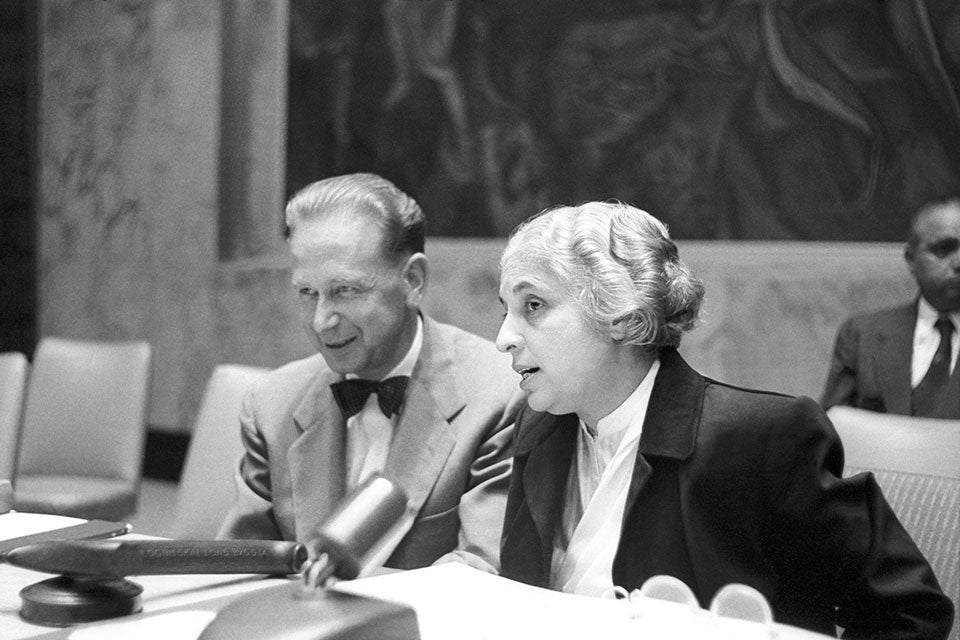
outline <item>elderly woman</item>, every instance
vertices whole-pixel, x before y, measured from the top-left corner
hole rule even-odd
[[[511,355],[528,403],[517,420],[515,458],[501,547],[502,576],[571,593],[599,595],[616,585],[632,591],[653,575],[668,574],[685,581],[705,607],[720,587],[732,582],[748,584],[766,595],[777,621],[831,634],[837,624],[852,638],[945,638],[952,621],[952,604],[941,590],[929,566],[884,499],[871,474],[842,480],[843,450],[829,419],[813,400],[733,387],[707,378],[690,368],[676,350],[683,333],[694,325],[704,290],[683,264],[664,224],[647,213],[621,203],[593,203],[547,210],[516,229],[502,257],[500,295],[505,312],[497,347]]]

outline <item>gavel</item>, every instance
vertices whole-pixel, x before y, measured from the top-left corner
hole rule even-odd
[[[189,574],[257,574],[288,575],[302,573],[302,582],[297,588],[297,598],[304,601],[312,592],[316,597],[332,579],[354,579],[390,539],[388,535],[404,522],[408,501],[402,489],[382,476],[374,475],[355,489],[304,543],[285,541],[249,540],[194,540],[130,539],[47,541],[17,547],[2,554],[2,560],[15,566],[60,575],[25,587],[20,593],[22,601],[21,616],[28,621],[49,626],[65,626],[135,613],[142,609],[141,595],[144,588],[124,577],[132,575]]]

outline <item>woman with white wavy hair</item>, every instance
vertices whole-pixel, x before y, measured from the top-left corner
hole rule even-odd
[[[601,595],[618,586],[630,591],[654,575],[668,574],[686,583],[704,607],[725,584],[742,582],[766,596],[778,621],[830,634],[840,625],[850,637],[945,638],[952,620],[952,607],[923,556],[893,514],[871,474],[842,479],[843,453],[839,438],[825,413],[813,400],[733,387],[704,377],[690,367],[677,351],[682,335],[693,327],[704,295],[703,285],[684,265],[664,223],[640,209],[617,202],[590,202],[580,206],[549,209],[516,228],[501,258],[500,300],[505,312],[496,346],[511,355],[527,404],[516,420],[514,465],[501,544],[501,575],[532,584],[578,594]]]

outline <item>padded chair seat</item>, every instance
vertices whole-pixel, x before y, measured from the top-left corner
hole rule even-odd
[[[236,497],[234,478],[235,468],[244,451],[240,436],[240,412],[243,398],[250,385],[270,369],[230,363],[216,366],[208,381],[196,420],[181,478],[171,529],[168,534],[175,538],[214,539]]]
[[[55,514],[90,519],[100,519],[117,520],[125,518],[134,512],[137,506],[137,495],[128,480],[85,476],[59,475],[37,475],[27,474],[18,476],[16,482],[16,510],[26,512]]]
[[[16,465],[16,459],[19,446],[23,403],[29,366],[26,356],[18,352],[0,352],[0,479],[12,479]]]
[[[960,602],[960,479],[884,470],[874,470],[858,467],[848,466],[843,475],[848,476],[867,471],[872,471],[885,496],[903,525],[911,534],[917,546],[929,561],[944,592],[956,602]]]
[[[122,519],[135,512],[140,483],[149,399],[152,352],[149,343],[142,341],[93,341],[44,336],[35,350],[27,391],[14,486],[14,510],[36,511],[86,518]]]
[[[898,518],[930,563],[943,591],[954,601],[955,610],[960,610],[960,421],[923,418],[876,413],[844,406],[834,406],[828,413],[841,438],[846,456],[845,478],[866,471],[871,471]],[[949,640],[960,640],[960,623],[955,621]]]

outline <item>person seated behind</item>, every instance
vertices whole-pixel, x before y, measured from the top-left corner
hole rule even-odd
[[[385,565],[397,568],[415,568],[454,558],[493,573],[498,567],[498,546],[512,457],[512,415],[506,407],[515,387],[510,380],[510,361],[487,340],[432,319],[420,309],[427,286],[428,266],[424,251],[424,215],[417,203],[387,180],[373,174],[353,174],[317,181],[293,195],[286,208],[288,243],[293,258],[292,283],[300,302],[303,323],[319,353],[284,365],[254,384],[244,401],[240,418],[244,452],[237,470],[238,498],[218,533],[221,538],[287,539],[305,542],[351,489],[376,471],[399,484],[407,494],[417,519]],[[389,381],[386,388],[359,396],[344,383],[355,378]],[[400,407],[384,404],[392,398]]]
[[[931,569],[886,502],[871,473],[841,480],[843,449],[831,422],[813,399],[734,387],[705,377],[692,369],[676,351],[682,336],[695,322],[704,291],[682,262],[665,226],[650,214],[625,204],[592,202],[548,210],[522,224],[513,233],[502,256],[500,294],[506,314],[495,343],[511,356],[528,404],[517,417],[514,465],[501,544],[501,576],[570,593],[601,596],[617,585],[631,591],[656,574],[672,575],[688,585],[705,608],[719,589],[729,583],[742,583],[758,589],[770,602],[776,621],[830,634],[840,625],[850,637],[945,638],[954,614]]]
[[[960,373],[956,368],[957,354],[960,349],[960,195],[928,202],[914,214],[904,251],[905,259],[919,289],[918,299],[906,305],[854,316],[846,320],[838,331],[830,369],[820,403],[826,410],[835,405],[847,405],[866,410],[932,418],[960,419]]]

